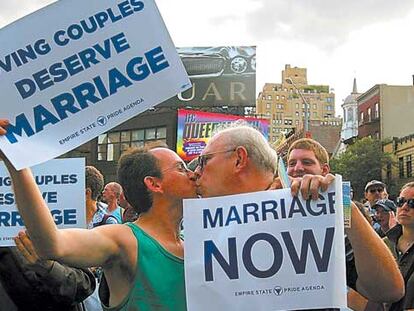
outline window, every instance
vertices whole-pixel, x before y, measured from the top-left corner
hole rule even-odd
[[[271,94],[270,96],[269,94],[267,97],[268,100],[271,100],[272,98]]]
[[[352,108],[348,108],[347,113],[347,120],[348,122],[352,122],[353,120],[353,110]]]
[[[317,105],[315,104],[313,104],[313,109],[316,110],[317,109]]]
[[[359,125],[363,124],[364,120],[364,114],[362,111],[360,114],[359,124],[361,124]]]
[[[296,109],[299,109],[299,103],[296,103],[295,105]]]
[[[406,167],[407,177],[412,177],[412,155],[408,155],[406,158]]]
[[[295,125],[299,125],[299,120],[295,120]]]
[[[134,130],[111,132],[103,134],[98,136],[97,157],[98,161],[117,161],[122,153],[126,150],[131,147],[143,147],[147,143],[153,141],[159,141],[166,142],[166,127],[160,127],[156,128],[151,128]]]
[[[331,97],[327,97],[326,100],[327,103],[333,103],[333,98]]]
[[[266,103],[266,109],[270,109],[271,108],[271,104],[270,103]]]
[[[296,111],[295,114],[297,118],[299,117],[299,113],[300,112]]]
[[[405,158],[401,157],[399,159],[399,176],[400,178],[404,178],[404,159]]]
[[[375,118],[379,118],[379,103],[376,103],[375,105],[374,116]]]
[[[371,120],[371,108],[368,108],[367,112],[368,116],[368,122],[371,122],[372,118]]]
[[[279,95],[276,95],[276,100],[279,100]]]
[[[283,94],[281,97],[282,100],[285,100],[285,96]]]
[[[387,163],[386,173],[387,177],[387,184],[389,184],[391,180],[392,176],[392,165],[391,163]]]

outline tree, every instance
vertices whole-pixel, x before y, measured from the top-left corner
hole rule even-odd
[[[381,173],[382,167],[386,167],[387,164],[393,164],[393,162],[391,154],[383,152],[381,141],[368,137],[358,139],[351,145],[349,145],[345,152],[330,160],[331,171],[342,175],[344,180],[350,181],[353,189],[354,189],[354,198],[359,199],[363,198],[364,188],[367,182],[374,179],[381,180]]]

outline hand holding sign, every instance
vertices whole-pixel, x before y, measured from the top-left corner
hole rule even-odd
[[[8,126],[9,122],[7,119],[0,119],[0,135],[5,135],[6,133],[6,129],[4,129]]]
[[[297,196],[300,190],[302,197],[306,199],[310,197],[314,200],[318,200],[319,191],[324,192],[327,190],[329,185],[335,181],[335,176],[331,174],[327,174],[326,176],[305,174],[303,177],[295,178],[290,177],[291,181],[291,192],[292,196]]]
[[[25,231],[21,231],[14,239],[16,246],[19,251],[28,262],[31,267],[37,270],[49,271],[53,265],[53,261],[49,260],[44,260],[40,258],[35,249],[33,244],[28,235]]]

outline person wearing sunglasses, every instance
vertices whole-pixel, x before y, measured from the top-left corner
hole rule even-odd
[[[389,247],[397,261],[405,282],[405,296],[399,301],[388,306],[388,310],[391,311],[414,309],[414,227],[414,182],[409,182],[402,187],[399,196],[396,201],[397,209],[396,216],[398,224],[388,231],[384,240]]]
[[[243,125],[236,126],[219,131],[210,139],[198,160],[198,165],[195,171],[196,175],[197,193],[203,197],[220,196],[265,190],[274,186],[273,181],[276,170],[277,156],[261,133],[251,127]],[[352,206],[352,228],[348,231],[348,235],[354,248],[353,263],[349,265],[354,273],[348,272],[349,284],[369,298],[376,301],[395,301],[401,298],[404,290],[402,277],[390,252],[356,207]],[[288,170],[292,182],[292,193],[297,194],[299,188],[303,197],[317,196],[318,190],[327,187],[332,180],[329,173],[328,156],[325,149],[319,144],[312,140],[304,142],[309,148],[301,144],[302,140],[289,149],[288,158],[288,165],[295,166],[298,173],[295,175]],[[317,159],[314,150],[319,150],[318,154],[325,154],[325,161]]]
[[[365,189],[364,195],[366,200],[369,202],[369,207],[372,208],[375,203],[379,200],[382,199],[386,199],[388,198],[388,194],[386,190],[386,186],[383,182],[376,180],[371,180],[366,184]]]
[[[377,201],[376,201],[372,207],[371,206],[372,209],[375,213],[375,218],[378,224],[380,225],[378,229],[374,229],[381,238],[385,237],[386,232],[390,229],[390,217],[392,217],[391,213],[395,213],[396,209],[396,206],[394,202],[390,200],[386,199],[381,199]]]
[[[392,255],[353,202],[352,207],[352,227],[346,230],[347,237],[345,242],[346,250],[347,285],[354,290],[359,296],[363,296],[373,301],[382,302],[391,302],[396,301],[402,297],[404,289],[402,277],[394,260]],[[293,142],[288,151],[287,161],[288,165],[287,171],[290,176],[298,176],[307,179],[311,176],[318,175],[326,176],[330,173],[329,158],[328,154],[325,148],[315,140],[307,138],[303,138]],[[352,306],[352,298],[349,297],[348,304]]]
[[[124,191],[126,200],[137,210],[139,218],[131,223],[100,226],[92,229],[58,229],[29,168],[16,171],[0,150],[0,159],[3,159],[12,178],[17,206],[36,249],[42,258],[59,260],[64,263],[79,267],[99,266],[103,268],[109,291],[106,296],[101,296],[103,310],[163,310],[186,311],[186,304],[184,274],[184,246],[181,232],[182,204],[183,198],[196,198],[196,191],[194,175],[176,153],[166,148],[155,148],[150,150],[143,148],[128,151],[120,157],[118,171],[118,179]],[[0,135],[6,133],[7,121],[0,119]],[[24,238],[21,232],[18,238]]]

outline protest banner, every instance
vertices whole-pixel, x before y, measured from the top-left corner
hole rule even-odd
[[[292,197],[289,189],[285,189],[211,198],[184,200],[185,256],[185,270],[187,305],[189,311],[219,310],[258,311],[293,310],[319,308],[346,307],[346,290],[344,236],[342,206],[342,185],[340,175],[335,183],[329,187],[328,191],[320,194],[318,201],[304,200],[299,197]]]
[[[86,228],[85,193],[85,162],[83,158],[73,158],[71,159],[56,159],[33,167],[33,175],[38,186],[46,203],[50,209],[55,222],[59,228]],[[13,236],[14,238],[20,230],[24,229],[24,223],[16,207],[15,198],[12,187],[11,179],[4,164],[0,162],[0,246],[14,246]]]
[[[0,69],[1,117],[11,120],[7,135],[0,137],[0,147],[17,169],[35,165],[65,153],[155,105],[191,87],[190,81],[153,0],[88,0],[60,0],[0,30]],[[25,156],[28,149],[32,152],[30,157]]]
[[[184,161],[190,161],[201,154],[208,141],[219,127],[228,125],[238,120],[243,120],[260,131],[266,139],[268,138],[269,124],[269,120],[251,117],[247,117],[217,113],[199,111],[193,110],[179,109],[178,112],[177,135],[177,153]]]

